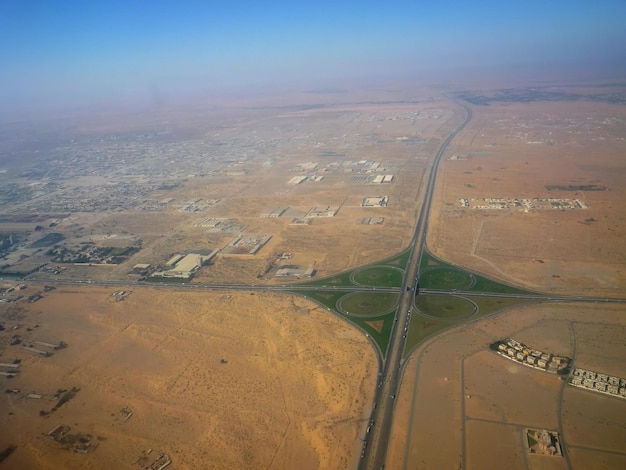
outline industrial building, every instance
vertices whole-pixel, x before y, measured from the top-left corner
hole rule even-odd
[[[278,218],[282,216],[289,208],[290,207],[271,207],[263,212],[260,216],[262,218]]]
[[[359,224],[366,225],[381,225],[385,222],[383,217],[376,217],[368,218],[370,217],[366,218],[363,218],[359,219]]]
[[[309,210],[305,217],[309,218],[326,217],[334,217],[340,208],[336,206],[321,206],[319,207],[314,207]]]
[[[298,185],[306,181],[309,178],[306,176],[295,176],[289,180],[288,184],[293,185]]]
[[[254,255],[273,237],[270,235],[259,235],[257,236],[250,236],[246,237],[242,236],[235,237],[231,242],[222,249],[222,255]]]
[[[291,265],[286,265],[278,268],[273,277],[282,278],[288,277],[301,278],[309,278],[313,277],[316,271],[313,265],[309,266],[305,268],[297,266]]]
[[[316,170],[319,165],[318,163],[314,162],[307,162],[299,164],[298,165],[298,166],[301,170],[306,171],[311,171]]]
[[[372,183],[379,184],[391,184],[394,179],[394,175],[377,175],[372,181]]]
[[[206,256],[193,253],[185,255],[182,254],[173,256],[165,265],[170,268],[166,270],[155,272],[152,277],[189,279],[205,264],[215,257],[219,251],[218,248]]]
[[[208,228],[207,233],[238,233],[243,231],[248,226],[241,224],[239,224],[234,221],[230,219],[224,218],[207,218],[196,224],[196,227]]]
[[[367,197],[363,198],[361,205],[363,207],[386,207],[388,203],[388,196],[379,196],[375,197]]]

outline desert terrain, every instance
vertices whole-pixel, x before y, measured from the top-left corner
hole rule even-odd
[[[387,468],[455,468],[474,469],[493,468],[507,461],[507,468],[531,469],[551,469],[622,468],[626,463],[626,453],[622,444],[626,438],[623,420],[624,400],[570,387],[558,376],[519,365],[496,354],[487,348],[492,339],[510,337],[542,350],[572,358],[575,366],[625,377],[626,371],[623,362],[626,325],[621,306],[546,303],[517,308],[452,329],[429,341],[408,359],[395,413],[394,428],[387,459]],[[529,455],[523,441],[526,427],[558,431],[567,449],[568,460],[557,456]]]
[[[254,255],[219,253],[186,283],[205,284],[273,284],[293,281],[272,278],[282,254],[288,254],[286,263],[315,267],[317,278],[397,254],[407,246],[417,214],[416,202],[426,170],[439,143],[460,122],[461,112],[446,102],[429,98],[392,104],[333,105],[330,109],[250,109],[222,117],[177,115],[145,122],[131,116],[112,125],[107,117],[72,124],[66,141],[57,139],[40,161],[25,160],[0,175],[8,183],[0,195],[4,214],[0,221],[7,245],[3,274],[25,276],[23,291],[15,281],[6,280],[1,356],[5,362],[21,361],[17,376],[2,379],[9,389],[0,411],[10,424],[2,430],[0,447],[18,446],[2,465],[20,468],[138,468],[162,452],[170,457],[175,468],[342,468],[355,466],[373,400],[378,361],[367,337],[314,303],[290,295],[257,291],[177,291],[175,283],[153,288],[132,285],[146,275],[135,270],[136,265],[160,267],[175,254],[218,252],[237,237],[272,236]],[[41,347],[33,341],[69,345],[44,358],[21,346]],[[292,220],[306,218],[312,208],[332,210],[334,217],[311,217],[306,224],[294,225]],[[86,440],[87,454],[76,453],[64,434]],[[364,198],[384,198],[384,207],[362,207]],[[9,155],[27,153],[17,143]],[[289,182],[300,175],[308,179],[298,185]],[[112,280],[118,287],[96,287]],[[385,185],[373,180],[391,175]],[[380,221],[370,225],[362,221],[372,218]],[[10,346],[17,334],[21,343]]]
[[[168,453],[175,468],[343,468],[352,466],[358,451],[358,436],[369,413],[376,374],[376,359],[364,336],[309,301],[287,295],[243,292],[186,293],[136,288],[125,300],[116,302],[111,289],[90,288],[58,288],[33,305],[1,304],[0,319],[6,330],[0,333],[2,362],[21,359],[20,372],[14,379],[3,379],[3,387],[21,391],[4,394],[1,406],[0,448],[17,445],[15,452],[2,464],[2,468],[139,468],[137,461],[145,450]],[[72,431],[91,435],[97,447],[86,454],[75,453],[45,435],[59,424],[70,426]],[[49,357],[37,357],[21,347],[35,341],[64,342],[68,345]],[[50,411],[58,400],[51,397],[59,389],[80,389],[72,399],[43,417],[39,411]],[[22,345],[8,346],[8,338],[20,334]],[[125,421],[119,411],[127,407],[133,415]]]
[[[0,173],[0,244],[6,285],[0,309],[0,362],[21,361],[16,377],[0,378],[6,389],[0,412],[8,424],[0,429],[0,450],[16,444],[15,452],[0,465],[9,468],[125,468],[138,468],[162,451],[177,468],[355,468],[376,392],[378,359],[366,335],[313,302],[278,291],[232,289],[233,285],[276,287],[298,281],[300,277],[273,277],[280,267],[313,268],[317,279],[395,255],[408,247],[420,207],[425,178],[439,146],[464,119],[462,107],[446,96],[424,93],[417,99],[395,96],[378,104],[358,95],[334,97],[324,104],[296,105],[292,102],[165,115],[128,116],[115,122],[106,116],[64,127],[66,134],[29,144],[8,140],[3,156],[20,163]],[[626,288],[625,159],[626,112],[623,106],[601,102],[469,103],[474,119],[452,142],[441,161],[428,230],[428,250],[442,259],[515,286],[560,295],[621,298]],[[544,303],[515,308],[447,330],[423,343],[406,361],[387,458],[387,468],[489,468],[506,460],[512,468],[537,469],[587,468],[593,462],[611,469],[625,464],[623,423],[617,419],[624,401],[569,387],[559,377],[515,364],[488,351],[488,344],[506,337],[573,359],[576,366],[625,377],[623,307],[600,303]],[[529,455],[524,443],[526,428],[558,431],[567,452],[564,458]],[[154,285],[152,274],[165,271],[170,260],[189,254],[208,258],[193,275]],[[46,435],[61,424],[88,441],[89,451],[84,455]],[[49,357],[39,357],[21,347],[39,342],[68,344]],[[249,240],[264,240],[249,253]],[[382,201],[365,208],[368,198]]]
[[[493,103],[486,106],[471,105],[474,117],[467,129],[454,140],[440,169],[428,236],[428,246],[433,253],[447,260],[517,285],[540,291],[576,295],[621,296],[626,288],[626,207],[626,188],[623,183],[626,173],[626,161],[623,157],[626,151],[626,108],[622,105],[580,101],[563,102]],[[501,210],[464,208],[458,201],[463,198],[470,200],[487,198],[522,199],[544,198],[580,200],[587,208],[570,210],[513,208]]]

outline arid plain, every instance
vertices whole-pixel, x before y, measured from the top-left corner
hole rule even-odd
[[[402,388],[399,394],[387,464],[396,468],[491,468],[507,461],[507,468],[532,469],[598,468],[622,468],[626,461],[626,453],[623,443],[626,436],[623,419],[624,400],[574,388],[557,376],[516,364],[489,351],[488,346],[495,339],[511,337],[539,349],[573,358],[575,366],[623,377],[626,371],[623,364],[626,323],[623,306],[546,303],[510,309],[494,317],[485,318],[448,331],[426,343],[411,356],[406,365]],[[525,427],[558,430],[570,456],[567,461],[560,457],[528,455],[523,440]],[[435,451],[432,442],[438,443]]]
[[[21,374],[4,385],[43,397],[26,398],[20,394],[3,396],[1,441],[18,445],[15,453],[2,466],[8,468],[135,468],[143,451],[167,452],[177,468],[292,468],[299,464],[306,468],[347,466],[356,452],[355,441],[373,392],[376,360],[364,336],[310,302],[289,296],[263,293],[194,293],[141,289],[131,293],[125,301],[116,303],[109,290],[62,288],[27,309],[6,309],[14,319],[3,323],[9,329],[18,324],[24,341],[63,339],[69,346],[50,357],[36,357],[26,352],[3,349],[3,358],[10,352],[21,360]],[[44,435],[60,423],[71,427],[73,432],[90,434],[99,447],[85,455],[75,454]],[[57,389],[80,389],[72,399],[44,418],[39,411],[50,411],[58,400],[51,398]],[[125,407],[133,412],[126,422],[119,413]]]
[[[602,297],[623,297],[626,290],[626,216],[624,176],[626,169],[626,110],[623,105],[578,101],[525,103],[506,102],[472,107],[473,121],[454,141],[441,165],[428,235],[429,250],[443,259],[522,288],[559,295]],[[488,350],[489,343],[509,336],[538,349],[572,358],[574,366],[626,378],[624,363],[625,307],[600,303],[547,303],[511,308],[499,314],[452,329],[426,342],[407,360],[387,461],[389,468],[493,468],[507,461],[507,468],[534,469],[622,468],[626,463],[623,400],[573,388],[558,377],[512,363]],[[482,201],[488,198],[506,200],[544,198],[583,200],[585,208],[578,210],[499,208],[478,209],[462,206],[461,199]],[[529,455],[524,442],[526,427],[559,431],[567,458]]]
[[[445,160],[442,164],[435,199],[438,203],[432,214],[428,240],[430,251],[445,259],[514,284],[537,290],[576,295],[596,295],[621,296],[626,289],[626,193],[624,182],[626,174],[626,108],[622,105],[580,101],[563,102],[499,103],[474,107],[474,118],[466,130],[451,145],[449,156],[458,156],[458,160]],[[579,210],[480,210],[461,208],[458,202],[461,198],[497,198],[520,199],[547,198],[580,199],[588,208]]]
[[[11,187],[0,229],[23,241],[23,252],[9,251],[4,270],[30,271],[20,300],[2,304],[2,361],[21,360],[19,376],[4,382],[13,391],[2,398],[2,413],[9,425],[1,428],[0,447],[18,446],[2,465],[8,468],[135,468],[146,464],[145,454],[167,453],[176,468],[349,468],[356,464],[373,397],[378,361],[365,336],[312,302],[286,294],[242,291],[190,292],[171,284],[164,288],[136,287],[120,302],[114,294],[125,287],[99,288],[88,284],[139,279],[135,264],[161,266],[176,253],[207,252],[223,247],[240,233],[273,236],[256,255],[216,256],[190,283],[273,284],[292,281],[271,279],[273,265],[280,253],[290,252],[293,262],[315,266],[318,277],[396,254],[408,245],[416,213],[415,200],[425,171],[440,142],[462,118],[456,107],[426,95],[393,105],[370,103],[332,105],[330,109],[243,111],[234,118],[198,117],[185,133],[169,120],[141,125],[134,116],[114,125],[104,119],[74,123],[67,142],[54,142],[46,159],[10,167],[1,175]],[[54,245],[72,253],[93,248],[135,249],[128,259],[117,263],[55,261],[45,250],[30,245],[51,234],[63,235]],[[45,436],[58,425],[70,426],[69,434],[90,435],[91,451],[85,456],[71,451],[72,446]],[[10,342],[17,333],[22,343],[64,341],[68,346],[49,357],[37,357]],[[336,207],[336,216],[315,218],[300,227],[291,223],[315,207]],[[207,219],[235,222],[243,232],[214,233],[200,224]],[[387,207],[362,207],[363,198],[387,196]],[[261,217],[272,207],[288,208],[286,216],[278,218]],[[295,175],[324,176],[318,181],[288,184]],[[51,283],[58,286],[33,303],[26,301]],[[391,185],[371,182],[378,174],[394,175]],[[54,411],[60,397],[75,388],[79,390]],[[371,217],[382,219],[382,225],[361,223]],[[17,141],[10,156],[24,152]],[[29,219],[21,215],[32,211],[40,215]],[[112,208],[101,211],[102,200]],[[8,280],[5,289],[17,286]]]
[[[176,253],[209,252],[226,246],[237,234],[273,236],[256,255],[218,255],[189,282],[197,284],[284,284],[293,280],[271,278],[281,254],[290,253],[295,264],[316,266],[317,278],[388,257],[406,248],[412,236],[424,177],[442,140],[463,120],[463,111],[450,97],[422,91],[410,95],[387,91],[386,102],[374,103],[366,96],[317,96],[291,97],[302,102],[334,100],[324,105],[264,107],[194,116],[152,116],[149,127],[136,116],[118,124],[98,120],[76,124],[73,133],[83,136],[84,170],[75,175],[71,160],[60,174],[62,183],[50,186],[56,157],[79,153],[68,143],[59,144],[38,170],[10,170],[0,176],[21,187],[50,188],[48,196],[38,193],[4,206],[3,233],[19,232],[31,243],[49,233],[61,233],[69,250],[87,246],[138,247],[123,263],[54,263],[35,250],[25,258],[15,255],[16,266],[30,269],[44,259],[46,268],[30,273],[26,295],[57,279],[59,286],[32,305],[24,299],[0,306],[5,331],[0,334],[2,360],[22,359],[21,373],[5,385],[23,392],[3,397],[0,449],[17,444],[14,454],[1,464],[7,468],[112,468],[136,468],[143,451],[167,452],[176,468],[355,468],[374,395],[378,362],[365,336],[312,302],[287,294],[253,291],[189,291],[175,288],[137,287],[120,303],[111,294],[123,287],[67,286],[61,282],[135,281],[141,277],[133,265],[161,266]],[[443,259],[517,286],[556,294],[621,297],[626,287],[624,183],[626,112],[623,106],[584,101],[472,104],[473,120],[455,139],[441,163],[428,232],[428,248]],[[487,468],[504,460],[519,468],[590,468],[590,461],[612,468],[624,462],[623,425],[607,418],[619,414],[623,401],[565,387],[558,378],[518,366],[487,351],[487,344],[507,336],[575,359],[575,365],[626,377],[623,365],[623,307],[546,303],[516,308],[447,331],[429,340],[407,360],[388,455],[388,468]],[[574,210],[483,210],[460,207],[460,198],[579,198],[588,207]],[[523,427],[560,429],[570,460],[525,455],[521,434]],[[86,455],[76,455],[44,435],[59,423],[93,436],[99,447]],[[25,341],[64,341],[69,346],[44,359],[8,346],[14,326]],[[110,210],[74,210],[53,200],[92,193],[116,207]],[[75,396],[47,417],[39,411],[52,408],[55,390],[79,388]],[[214,232],[202,224],[210,218],[244,226],[241,232]],[[19,214],[41,211],[47,196],[55,214],[34,222],[21,221]],[[314,208],[338,208],[334,217],[312,217],[307,224],[293,224]],[[361,207],[364,197],[388,196],[387,207]],[[545,188],[587,185],[605,188],[592,191]],[[261,217],[271,208],[286,208],[284,217]],[[391,185],[372,182],[376,175],[394,175]],[[134,414],[125,423],[119,412],[126,406]],[[366,218],[384,218],[382,224],[363,224]],[[308,176],[300,185],[288,182],[298,175]],[[24,392],[42,394],[43,398],[24,398]]]

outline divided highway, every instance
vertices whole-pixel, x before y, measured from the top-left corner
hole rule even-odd
[[[400,292],[400,296],[386,354],[386,359],[380,361],[381,367],[377,381],[373,409],[363,439],[363,448],[358,465],[359,470],[384,468],[391,430],[396,397],[401,383],[404,350],[417,287],[420,261],[425,248],[429,218],[440,161],[452,140],[468,125],[472,118],[472,110],[460,102],[456,102],[466,113],[465,120],[443,141],[433,159],[423,193],[423,198],[410,246],[410,255],[407,263],[401,288],[392,288],[361,286],[302,286],[290,284],[269,286],[261,284],[255,285],[210,283],[206,284],[178,283],[172,284],[122,280],[85,280],[63,279],[34,275],[27,278],[29,283],[35,283],[61,285],[90,285],[101,287],[115,287],[120,288],[138,286],[158,289],[175,290],[282,291],[324,291],[333,290],[349,292],[362,291],[367,292],[396,293]],[[455,291],[456,295],[470,294],[475,297],[481,295],[523,298],[544,301],[613,303],[626,303],[626,299],[564,296],[545,294],[504,294]],[[434,290],[421,290],[422,293],[444,293]]]
[[[418,278],[419,265],[423,250],[425,246],[428,221],[438,169],[440,161],[448,146],[455,136],[465,128],[472,118],[472,111],[464,105],[458,103],[466,111],[466,117],[463,123],[443,141],[436,154],[432,164],[424,191],[422,205],[416,225],[414,235],[410,246],[411,252],[405,271],[401,294],[385,360],[378,377],[374,406],[367,429],[370,430],[364,438],[363,450],[359,464],[359,470],[384,468],[385,461],[393,417],[395,399],[399,389],[402,369],[402,360]]]

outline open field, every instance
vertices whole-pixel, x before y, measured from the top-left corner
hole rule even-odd
[[[353,281],[360,285],[383,287],[400,287],[402,283],[404,272],[401,270],[383,266],[375,266],[354,272],[353,276]]]
[[[621,105],[585,102],[536,102],[532,103],[503,103],[472,107],[475,119],[451,145],[448,158],[456,154],[460,159],[442,161],[434,201],[428,240],[430,251],[444,259],[526,288],[562,293],[619,296],[626,288],[626,212],[625,161],[623,156],[626,151],[626,108]],[[588,208],[576,210],[477,210],[460,207],[459,198],[557,198],[580,199]]]
[[[393,434],[388,453],[387,468],[400,468],[489,468],[505,461],[513,468],[567,468],[562,458],[525,454],[522,437],[524,428],[543,428],[559,432],[568,452],[572,468],[596,468],[591,462],[606,462],[598,468],[618,468],[626,457],[625,440],[622,417],[623,401],[568,386],[558,376],[519,365],[505,359],[488,350],[489,341],[512,337],[532,347],[555,354],[572,357],[575,365],[594,367],[600,371],[623,376],[626,370],[622,360],[625,354],[623,340],[626,323],[621,306],[546,303],[512,308],[496,316],[483,318],[447,331],[425,343],[408,360],[395,414]]]
[[[0,448],[17,445],[15,452],[2,464],[2,468],[133,468],[142,451],[152,449],[170,454],[176,468],[324,468],[351,467],[358,452],[357,435],[362,434],[375,384],[376,362],[373,352],[363,335],[309,301],[294,296],[244,292],[180,293],[145,288],[135,290],[122,302],[115,302],[109,289],[58,289],[34,304],[0,304],[0,315],[7,330],[0,332],[2,361],[22,359],[20,375],[12,379],[1,378],[4,388],[21,389],[20,394],[2,394],[1,407]],[[87,455],[74,454],[43,435],[59,423],[98,437],[98,447]],[[24,340],[65,341],[69,346],[46,358],[33,356],[17,346],[8,346],[8,341],[16,331]],[[49,410],[55,402],[46,398],[58,389],[80,388],[75,397],[46,418],[39,416],[39,410]],[[132,411],[132,417],[124,423],[118,412],[126,406]],[[23,398],[28,392],[45,395],[42,399]]]
[[[453,289],[464,289],[468,287],[472,284],[471,278],[466,274],[457,270],[448,269],[446,268],[431,268],[430,270],[420,273],[420,287],[424,288],[448,290]]]
[[[341,299],[338,305],[339,309],[349,315],[360,316],[377,316],[391,311],[396,305],[398,301],[398,294],[392,293],[380,293],[370,292],[362,293],[356,292],[348,295]]]
[[[447,295],[435,295],[423,294],[416,297],[415,306],[424,314],[433,317],[445,320],[456,320],[469,317],[476,312],[476,306],[466,299],[457,296]]]

